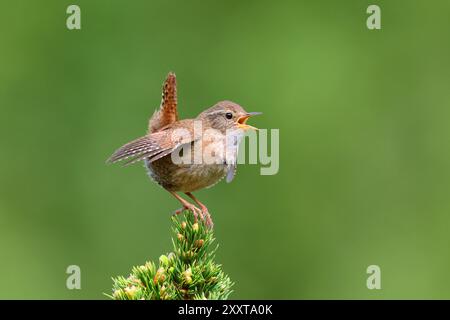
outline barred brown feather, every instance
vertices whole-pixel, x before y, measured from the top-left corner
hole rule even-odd
[[[165,150],[171,146],[162,147],[157,141],[156,137],[148,136],[144,136],[124,145],[114,152],[112,156],[106,162],[113,163],[124,160],[130,158],[136,159],[134,158],[149,157],[155,155],[160,152]]]
[[[153,133],[158,131],[162,128],[178,120],[177,104],[176,81],[176,77],[174,73],[170,72],[167,76],[163,86],[162,101],[159,110],[155,111],[149,122],[149,133]]]

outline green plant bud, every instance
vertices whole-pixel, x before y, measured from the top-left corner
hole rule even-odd
[[[169,260],[167,256],[166,255],[162,255],[159,257],[159,261],[161,265],[166,266],[169,264]]]
[[[212,277],[208,280],[212,283],[215,283],[217,281],[217,277]]]
[[[188,292],[188,290],[184,289],[180,289],[180,292],[184,295],[186,295]]]
[[[187,224],[185,224],[187,223],[183,221],[181,224],[182,229],[186,229]]]
[[[155,269],[154,265],[150,262],[146,262],[145,266],[148,272],[152,273],[156,270]]]
[[[120,289],[116,289],[118,290],[114,290],[113,294],[113,298],[116,299],[122,298],[121,297],[124,293],[124,291]]]
[[[134,298],[137,291],[138,290],[136,286],[132,285],[134,286],[129,287],[125,287],[124,290],[127,296],[131,299],[133,299]]]
[[[194,243],[194,245],[198,248],[202,247],[204,243],[204,240],[202,239],[198,239],[200,240],[196,240]]]
[[[170,252],[168,256],[169,262],[170,263],[171,263],[175,260],[176,256],[173,252]]]
[[[166,277],[164,273],[165,271],[165,269],[161,267],[161,268],[158,269],[155,275],[153,280],[154,284],[161,283],[163,283]]]
[[[142,272],[146,272],[147,271],[147,267],[143,265],[139,266],[138,269]]]
[[[192,226],[193,231],[196,232],[199,230],[199,226],[198,223],[194,223]]]
[[[190,284],[192,281],[192,272],[191,268],[186,269],[183,273],[184,281],[188,284]]]

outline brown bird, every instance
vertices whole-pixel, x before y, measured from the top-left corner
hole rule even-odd
[[[179,120],[177,108],[176,78],[174,73],[169,73],[164,83],[161,104],[159,110],[155,111],[149,122],[147,134],[122,146],[107,161],[113,163],[125,160],[124,166],[140,161],[144,161],[150,177],[180,201],[183,207],[174,212],[179,213],[186,209],[194,214],[195,220],[199,215],[211,228],[213,224],[207,207],[191,193],[197,190],[210,187],[227,175],[227,182],[231,182],[236,171],[238,145],[246,130],[255,128],[246,124],[249,117],[259,114],[259,112],[247,112],[239,105],[230,101],[221,101],[201,113],[194,119]],[[182,198],[177,192],[183,192],[195,202],[200,208]]]

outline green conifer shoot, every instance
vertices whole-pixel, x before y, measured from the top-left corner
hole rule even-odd
[[[148,262],[141,266],[133,267],[131,273],[127,278],[120,276],[113,279],[113,293],[108,297],[118,300],[186,300],[199,299],[222,300],[226,299],[232,291],[231,288],[233,284],[230,279],[222,270],[222,266],[214,262],[215,255],[218,245],[212,247],[214,239],[212,230],[207,228],[202,220],[195,222],[192,213],[185,211],[179,215],[172,217],[174,237],[172,237],[173,251],[166,255],[160,256],[158,263]]]

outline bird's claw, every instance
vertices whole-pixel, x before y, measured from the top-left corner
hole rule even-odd
[[[205,217],[204,221],[205,221],[207,227],[211,229],[212,229],[214,225],[210,214],[208,210],[205,206],[201,206],[201,210],[203,214]]]
[[[195,222],[197,222],[198,218],[199,216],[201,220],[205,222],[206,226],[211,229],[212,229],[214,225],[210,214],[207,208],[204,206],[200,209],[194,205],[190,204],[178,209],[174,211],[173,215],[177,215],[181,213],[185,210],[191,211],[193,213]]]
[[[195,222],[197,222],[199,216],[201,220],[203,220],[205,219],[202,211],[194,205],[190,204],[188,205],[186,205],[179,209],[175,210],[174,215],[177,215],[181,213],[185,210],[191,211],[193,213]]]

